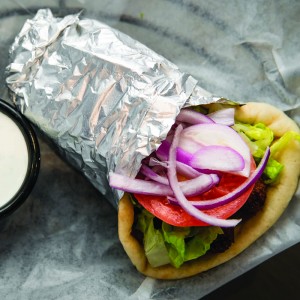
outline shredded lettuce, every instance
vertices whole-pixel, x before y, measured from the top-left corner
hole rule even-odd
[[[263,156],[267,147],[270,146],[274,138],[274,135],[271,129],[261,123],[258,123],[254,125],[240,123],[236,123],[233,127],[237,132],[241,134],[245,141],[248,145],[254,158],[260,160]]]
[[[202,227],[178,227],[170,225],[162,221],[160,227],[155,229],[154,221],[155,217],[145,209],[140,208],[141,210],[138,217],[136,228],[143,233],[145,253],[150,264],[154,267],[156,267],[170,263],[178,269],[184,262],[195,259],[205,254],[210,248],[211,243],[217,238],[218,234],[222,234],[223,232],[221,228],[212,226]]]
[[[293,131],[288,131],[281,137],[276,141],[274,142],[270,148],[271,152],[271,157],[275,157],[282,149],[284,149],[291,140],[296,140],[300,142],[300,134]]]
[[[237,122],[233,127],[242,137],[248,145],[250,149],[251,153],[256,161],[258,163],[263,156],[267,147],[270,147],[271,155],[266,167],[264,171],[264,179],[265,183],[270,184],[275,182],[284,167],[282,164],[275,159],[277,154],[292,140],[300,140],[300,136],[298,133],[291,131],[287,132],[279,139],[272,144],[274,137],[272,130],[262,123],[258,123],[254,125],[246,124]]]
[[[271,158],[269,158],[267,165],[264,171],[264,176],[265,174],[267,178],[263,179],[266,184],[270,184],[276,181],[276,180],[283,168],[283,165],[276,160]]]

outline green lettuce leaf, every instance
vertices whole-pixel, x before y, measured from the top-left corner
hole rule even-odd
[[[141,231],[144,235],[144,244],[145,254],[150,264],[154,267],[170,263],[170,261],[167,249],[165,245],[164,239],[162,234],[160,230],[155,229],[153,219],[154,221],[154,216],[149,212],[144,209],[139,213],[136,228]]]
[[[179,227],[173,226],[161,221],[161,225],[155,227],[155,217],[145,209],[140,208],[136,225],[136,229],[142,232],[144,236],[144,247],[146,256],[150,264],[154,267],[156,267],[170,263],[175,267],[178,268],[185,262],[199,257],[205,254],[210,248],[211,243],[216,239],[218,235],[223,233],[222,228],[210,226],[204,227]]]
[[[199,230],[198,234],[189,240],[186,244],[185,261],[187,261],[198,258],[199,257],[204,255],[210,248],[211,243],[216,239],[219,234],[223,234],[222,228],[218,227],[210,226],[208,227],[199,227],[198,230]]]
[[[166,245],[169,257],[172,265],[176,267],[180,267],[184,261],[186,249],[185,244],[185,239],[188,235],[190,233],[190,229],[187,227],[178,227],[172,226],[164,222],[162,224],[162,229],[163,235]]]

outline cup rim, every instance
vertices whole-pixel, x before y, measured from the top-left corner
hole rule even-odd
[[[28,153],[28,167],[26,175],[23,182],[21,186],[13,198],[6,203],[0,207],[0,218],[6,217],[15,211],[27,199],[35,184],[40,170],[40,159],[41,161],[39,143],[35,132],[33,128],[27,119],[14,107],[5,101],[0,98],[0,111],[10,118],[19,128],[23,135],[27,145]]]

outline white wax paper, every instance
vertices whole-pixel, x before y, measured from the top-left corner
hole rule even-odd
[[[41,172],[34,190],[24,205],[9,218],[0,222],[0,299],[198,299],[230,280],[238,276],[274,255],[300,241],[300,189],[279,221],[271,230],[237,258],[215,269],[191,278],[177,281],[162,281],[146,278],[135,270],[122,248],[117,236],[117,213],[83,177],[67,165],[40,138],[42,154]],[[188,72],[199,80],[201,87],[218,95],[242,102],[253,101],[267,102],[279,107],[300,123],[300,102],[299,27],[300,3],[296,1],[195,1],[173,0],[83,1],[39,1],[35,0],[17,1],[1,0],[0,13],[0,46],[1,52],[0,65],[2,69],[0,90],[2,97],[8,99],[4,70],[8,63],[8,49],[27,18],[32,18],[40,7],[49,7],[56,14],[61,16],[83,10],[83,17],[98,19],[126,33],[175,63],[183,71]]]

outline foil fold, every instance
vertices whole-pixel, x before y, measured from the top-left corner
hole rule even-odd
[[[46,135],[58,148],[61,154],[68,162],[85,175],[92,184],[116,207],[123,193],[109,188],[108,177],[110,172],[116,172],[135,177],[140,167],[142,159],[148,156],[157,149],[173,124],[177,115],[183,107],[227,101],[221,98],[213,96],[198,85],[197,80],[190,75],[179,70],[177,66],[129,36],[98,21],[90,19],[80,19],[79,14],[66,16],[62,18],[54,17],[50,9],[40,9],[33,19],[27,20],[10,49],[10,63],[7,68],[8,76],[6,82],[12,93],[13,100],[22,113]]]

